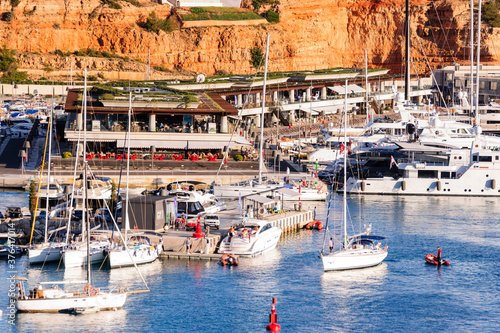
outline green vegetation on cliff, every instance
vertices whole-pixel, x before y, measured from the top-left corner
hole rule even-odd
[[[185,21],[191,21],[214,20],[224,20],[228,21],[241,20],[247,20],[262,19],[262,17],[255,13],[241,10],[236,8],[224,7],[192,7],[189,14],[181,14],[182,19]]]
[[[499,4],[495,1],[491,1],[493,2],[485,3],[482,7],[482,16],[484,21],[488,23],[491,27],[500,27],[500,15]]]

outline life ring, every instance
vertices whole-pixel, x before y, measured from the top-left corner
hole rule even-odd
[[[457,175],[457,179],[460,179],[462,175],[463,174],[459,173]]]
[[[90,295],[92,296],[96,296],[98,293],[98,289],[91,286],[90,287]],[[85,293],[88,293],[89,289],[89,285],[87,285],[84,289]]]
[[[319,189],[319,194],[323,194],[323,189],[321,189],[323,188]]]

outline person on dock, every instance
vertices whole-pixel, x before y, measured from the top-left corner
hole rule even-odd
[[[191,252],[192,242],[191,237],[188,237],[185,242],[186,249],[186,253],[190,254]]]
[[[441,250],[439,246],[438,248],[437,257],[438,265],[442,264],[441,263]]]
[[[329,248],[331,254],[333,252],[334,244],[333,238],[330,238],[329,243]]]

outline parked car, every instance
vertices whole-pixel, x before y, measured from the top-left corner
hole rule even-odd
[[[220,226],[220,220],[218,215],[206,215],[204,218],[204,227],[206,230],[207,226],[210,226],[211,228],[215,228],[218,230]]]

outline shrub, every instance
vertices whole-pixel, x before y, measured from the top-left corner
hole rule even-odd
[[[8,22],[12,21],[15,17],[15,16],[14,12],[10,11],[12,12],[6,12],[2,13],[2,20],[6,22]]]
[[[17,83],[25,81],[28,77],[27,72],[17,71],[17,69],[11,69],[13,70],[6,71],[0,80],[3,83],[8,83],[15,82]]]
[[[0,49],[0,71],[4,72],[13,69],[17,68],[16,63],[17,61],[15,57],[16,51],[8,49],[5,45]]]
[[[99,96],[100,101],[101,100],[114,100],[115,98],[116,97],[112,94],[106,93]]]
[[[60,27],[60,23],[57,22],[53,24],[53,28],[56,29],[60,29],[61,25]]]
[[[253,8],[254,6],[254,11],[257,12],[258,12],[259,8],[260,10],[261,5],[261,1],[259,0],[253,0],[252,3]]]
[[[276,12],[272,10],[270,10],[265,14],[265,18],[266,18],[268,22],[273,23],[278,23],[279,21],[279,14]]]
[[[13,8],[17,7],[20,3],[20,0],[10,0],[11,7]]]
[[[243,156],[241,155],[235,155],[234,158],[235,161],[243,161]]]
[[[141,25],[147,30],[155,33],[159,33],[160,30],[162,30],[168,33],[168,32],[172,32],[176,28],[171,20],[161,19],[156,16],[156,12],[154,11],[149,14],[149,15],[146,19],[146,21]]]
[[[72,153],[70,152],[66,152],[68,151],[62,153],[62,158],[69,158],[73,157]]]
[[[500,27],[500,17],[499,8],[496,2],[495,1],[483,4],[482,9],[482,14],[483,20],[487,22],[490,26],[495,27]]]
[[[262,50],[259,47],[255,46],[257,47],[252,48],[250,52],[251,52],[251,63],[254,68],[258,69],[263,59],[263,54]]]
[[[97,81],[97,76],[93,75],[88,75],[87,79],[89,80],[87,81]]]
[[[110,8],[115,9],[122,9],[121,5],[117,2],[113,0],[101,0],[104,5],[108,5]]]

